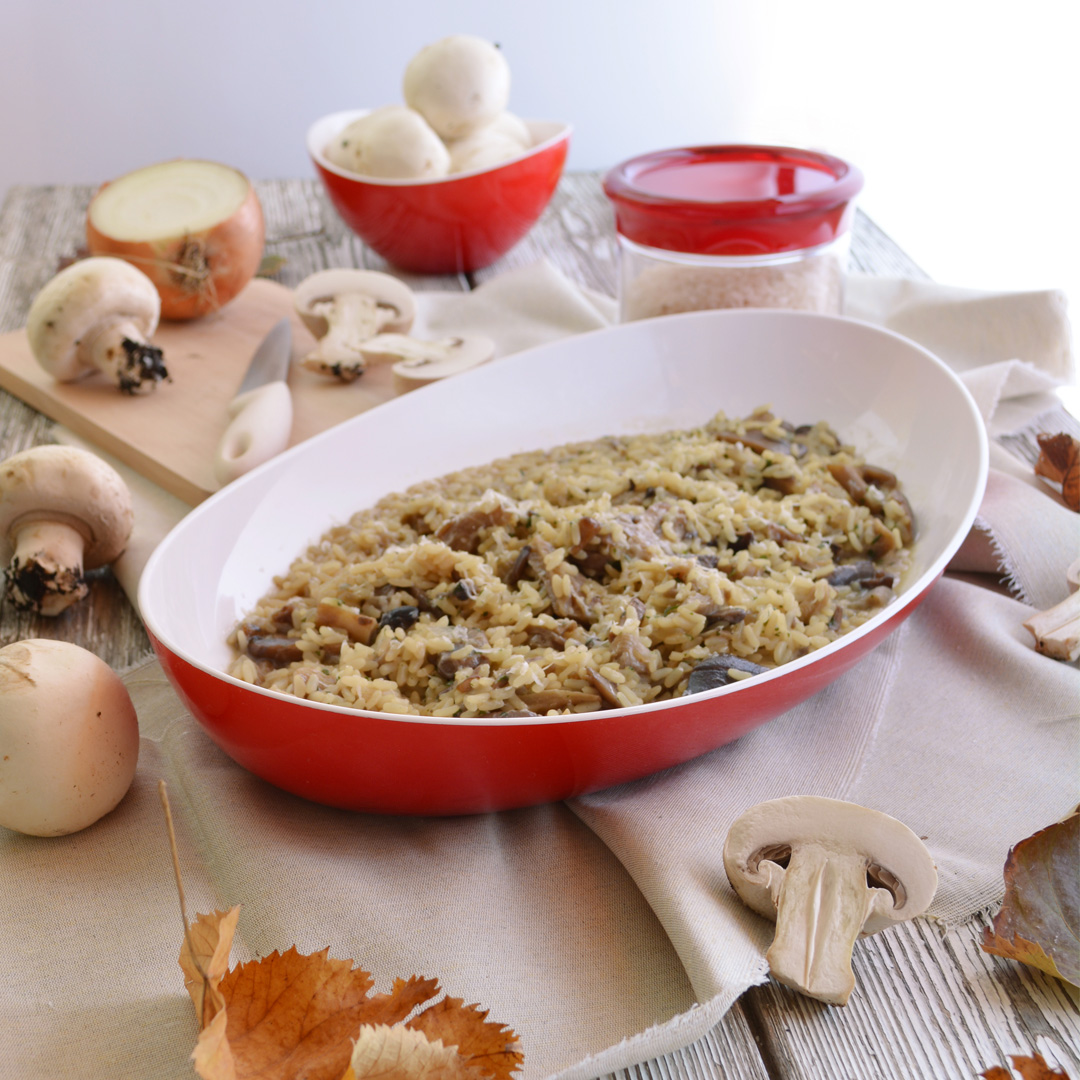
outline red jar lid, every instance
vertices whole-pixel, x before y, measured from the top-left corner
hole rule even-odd
[[[645,246],[684,253],[708,255],[760,255],[810,248],[829,242],[849,230],[855,198],[864,184],[860,170],[837,157],[806,150],[775,146],[723,145],[663,150],[636,157],[613,168],[604,178],[604,191],[614,206],[617,231],[629,240]]]

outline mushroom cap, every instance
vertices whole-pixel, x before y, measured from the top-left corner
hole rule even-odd
[[[125,795],[135,774],[139,749],[139,729],[135,710],[124,683],[104,661],[78,645],[56,640],[28,639],[0,649],[0,825],[33,836],[58,836],[84,829],[113,809]]]
[[[430,179],[446,176],[450,166],[449,151],[419,112],[402,105],[388,105],[377,109],[351,123],[326,149],[326,156],[333,164],[357,174],[390,179]]]
[[[75,262],[54,276],[35,297],[28,314],[27,333],[31,350],[39,364],[59,381],[70,381],[94,368],[80,357],[80,345],[86,345],[103,329],[118,322],[132,322],[146,340],[156,331],[160,315],[160,296],[148,276],[125,260],[107,256],[97,256]]]
[[[89,451],[63,445],[43,445],[19,452],[0,463],[0,557],[5,561],[11,557],[12,534],[21,524],[38,521],[60,521],[80,531],[85,543],[83,566],[90,569],[112,563],[124,550],[132,530],[134,517],[130,492],[122,478],[109,464]]]
[[[767,883],[770,875],[761,871],[760,863],[778,864],[792,848],[804,842],[846,853],[855,852],[865,857],[871,878],[894,894],[893,908],[871,914],[862,928],[863,935],[873,934],[899,921],[912,918],[928,908],[937,888],[937,874],[931,855],[919,837],[902,822],[886,814],[846,801],[813,796],[795,796],[759,803],[742,814],[730,827],[723,849],[723,861],[729,881],[744,903],[761,915],[775,921],[777,908]]]
[[[467,136],[448,144],[450,156],[450,169],[453,174],[488,168],[524,154],[527,145],[502,131],[496,130],[492,125],[480,129]]]
[[[506,109],[510,94],[510,69],[500,50],[489,41],[472,35],[460,34],[446,37],[420,50],[409,63],[404,74],[403,92],[406,103],[423,115],[437,134],[445,139],[461,138],[493,121]]]
[[[394,309],[397,313],[383,328],[386,332],[408,333],[416,316],[416,302],[413,294],[407,285],[391,275],[375,271],[352,269],[331,269],[313,274],[301,281],[294,291],[294,305],[298,314],[314,337],[321,339],[329,330],[325,316],[312,311],[313,305],[347,293],[360,293],[370,296],[381,306]]]
[[[517,142],[526,150],[533,145],[533,136],[524,120],[514,113],[504,110],[484,129],[496,132]]]

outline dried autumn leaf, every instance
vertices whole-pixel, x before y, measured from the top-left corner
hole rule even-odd
[[[237,905],[227,912],[216,912],[210,916],[200,915],[188,929],[188,934],[182,947],[179,961],[185,975],[185,985],[192,999],[202,1029],[208,1026],[225,1003],[218,985],[228,970],[228,961],[240,909]]]
[[[1006,889],[1003,905],[990,928],[985,929],[981,948],[990,953],[1011,958],[1035,967],[1074,985],[1080,985],[1080,812],[1079,808],[1065,819],[1018,843],[1009,853],[1004,870]]]
[[[1041,433],[1036,437],[1041,452],[1035,466],[1035,474],[1062,485],[1062,495],[1066,506],[1075,511],[1080,511],[1080,441],[1066,433],[1050,434]]]
[[[488,1012],[475,1005],[464,1005],[463,999],[446,997],[409,1020],[406,1026],[423,1033],[430,1040],[440,1039],[444,1043],[456,1046],[459,1054],[473,1067],[494,1080],[509,1080],[522,1059],[514,1033],[503,1026],[486,1020]]]
[[[1040,1054],[1035,1054],[1032,1058],[1018,1055],[1010,1055],[1013,1067],[1020,1075],[1023,1080],[1070,1080],[1065,1072],[1051,1069]],[[995,1066],[979,1074],[987,1080],[1013,1080],[1012,1074],[1009,1070],[999,1066]]]
[[[523,1060],[513,1031],[485,1020],[487,1014],[454,998],[440,999],[412,1017],[418,1008],[440,994],[437,979],[416,977],[395,980],[390,993],[370,995],[372,976],[347,962],[330,958],[327,949],[306,957],[293,949],[241,965],[224,974],[217,986],[222,1005],[200,1034],[193,1056],[197,1074],[205,1080],[240,1080],[256,1076],[263,1080],[341,1080],[349,1075],[354,1041],[369,1028],[405,1026],[423,1040],[444,1050],[451,1047],[453,1073],[439,1063],[446,1054],[411,1053],[411,1063],[426,1062],[425,1071],[415,1075],[444,1080],[508,1080]],[[191,929],[196,953],[211,951],[214,970],[219,965],[219,943],[232,930],[225,924],[234,912],[198,916]],[[397,1080],[406,1073],[381,1070],[387,1058],[374,1055],[379,1070],[352,1074],[357,1078],[379,1075],[384,1080]]]

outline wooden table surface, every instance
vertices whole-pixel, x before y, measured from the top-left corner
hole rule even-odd
[[[1080,1080],[1080,1009],[1064,984],[1035,970],[985,953],[977,945],[991,912],[967,925],[950,929],[921,918],[858,943],[854,959],[858,989],[846,1009],[829,1008],[770,982],[747,992],[710,1034],[683,1050],[625,1072],[619,1077],[746,1080],[973,1078],[992,1066],[1008,1066],[1010,1055],[1041,1053]],[[403,277],[413,289],[467,290],[508,269],[545,257],[575,282],[614,295],[616,280],[616,250],[610,213],[595,174],[567,175],[540,223],[505,259],[476,275],[436,278]],[[75,255],[83,242],[83,220],[92,187],[13,187],[0,208],[0,332],[22,328],[31,299],[65,259]],[[343,265],[387,269],[344,225],[325,201],[315,180],[284,180],[257,184],[267,220],[267,254],[282,257],[276,279],[290,288],[314,270]],[[0,598],[0,646],[31,636],[78,642],[120,670],[146,659],[152,650],[138,617],[109,571],[92,574],[89,598],[54,620],[19,612]],[[853,238],[852,269],[877,274],[925,278],[919,267],[864,215],[858,215]],[[51,439],[51,420],[0,390],[0,458]]]

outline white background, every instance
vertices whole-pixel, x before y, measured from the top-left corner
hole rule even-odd
[[[501,43],[513,73],[512,109],[525,117],[570,120],[575,126],[570,168],[603,169],[630,155],[667,146],[713,141],[783,142],[829,150],[860,165],[868,181],[860,203],[933,277],[952,284],[984,288],[1064,288],[1079,309],[1080,161],[1080,5],[1073,0],[904,0],[550,0],[528,4],[507,0],[292,1],[286,0],[0,0],[0,191],[19,183],[96,183],[157,160],[186,155],[220,159],[259,179],[313,175],[302,145],[307,125],[326,112],[398,101],[405,63],[421,46],[451,32],[471,32]]]

